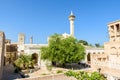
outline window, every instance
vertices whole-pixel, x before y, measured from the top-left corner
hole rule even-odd
[[[120,29],[119,24],[116,24],[117,33],[118,32],[119,32]]]
[[[111,27],[111,30],[114,30],[114,26],[113,25],[109,27]]]

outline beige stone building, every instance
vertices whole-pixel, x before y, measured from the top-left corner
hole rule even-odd
[[[17,44],[13,43],[11,43],[11,40],[7,39],[5,41],[5,50],[4,61],[4,65],[6,65],[12,63],[18,58],[17,53],[18,53],[17,48]]]
[[[45,62],[41,61],[40,56],[41,55],[40,52],[40,48],[44,46],[47,46],[49,44],[34,44],[32,43],[33,41],[32,37],[30,37],[30,43],[27,43],[26,45],[25,41],[26,39],[25,38],[25,34],[21,33],[19,34],[18,35],[18,42],[16,42],[12,43],[10,39],[6,39],[5,42],[5,51],[4,60],[4,64],[5,66],[12,63],[17,59],[18,59],[19,56],[23,54],[26,55],[35,55],[36,56],[35,60],[36,62],[36,66],[41,67],[45,65],[43,63]]]
[[[91,51],[90,50],[86,50],[88,51],[87,54],[88,54],[93,51],[95,51],[94,53],[91,53],[90,55],[90,59],[87,61],[90,61],[91,66],[93,70],[98,71],[99,71],[99,72],[104,74],[108,80],[120,80],[120,20],[118,21],[112,22],[108,24],[109,40],[109,41],[104,43],[104,49],[102,53],[99,53],[95,54],[96,51],[95,50],[95,49]]]
[[[33,44],[33,37],[30,37],[30,43],[27,43],[26,45],[25,41],[26,39],[25,38],[25,34],[21,33],[18,35],[18,45],[17,43],[18,51],[18,56],[22,54],[25,54],[30,55],[28,54],[32,55],[36,55],[36,60],[35,58],[36,64],[36,66],[40,67],[45,66],[44,62],[42,60],[41,62],[40,55],[41,57],[40,48],[44,46],[48,46],[48,44]]]

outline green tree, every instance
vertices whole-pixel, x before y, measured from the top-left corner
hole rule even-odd
[[[82,43],[84,45],[88,45],[88,42],[84,40],[79,40],[78,43]]]
[[[92,46],[94,45],[90,44],[87,46],[94,47]]]
[[[42,47],[41,50],[41,59],[46,60],[47,60],[58,63],[64,65],[66,64],[64,63],[69,63],[78,62],[83,59],[84,59],[84,55],[85,55],[84,51],[84,47],[82,45],[78,44],[78,42],[75,38],[71,37],[64,38],[63,36],[58,34],[53,34],[55,35],[50,36],[49,40],[49,44],[48,47]]]
[[[78,80],[106,80],[106,78],[104,76],[97,72],[93,72],[91,73],[83,71],[79,71],[75,72],[71,70],[69,71],[68,71],[64,74],[67,76],[72,76]]]
[[[95,44],[96,47],[100,47],[100,44],[98,43]]]
[[[21,55],[15,62],[14,60],[14,65],[19,68],[22,69],[28,69],[29,67],[33,67],[33,62],[31,56],[32,55]]]

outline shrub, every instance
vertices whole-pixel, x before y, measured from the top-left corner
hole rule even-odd
[[[63,71],[61,70],[57,70],[58,75],[59,73],[63,73]]]
[[[100,73],[96,72],[89,73],[84,71],[79,71],[75,72],[71,70],[69,71],[68,71],[64,74],[67,76],[72,76],[78,80],[106,80],[106,78],[102,75]]]

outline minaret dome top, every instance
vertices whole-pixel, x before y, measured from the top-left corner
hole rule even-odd
[[[69,17],[69,20],[74,20],[75,18],[75,16],[71,10],[71,13]]]

